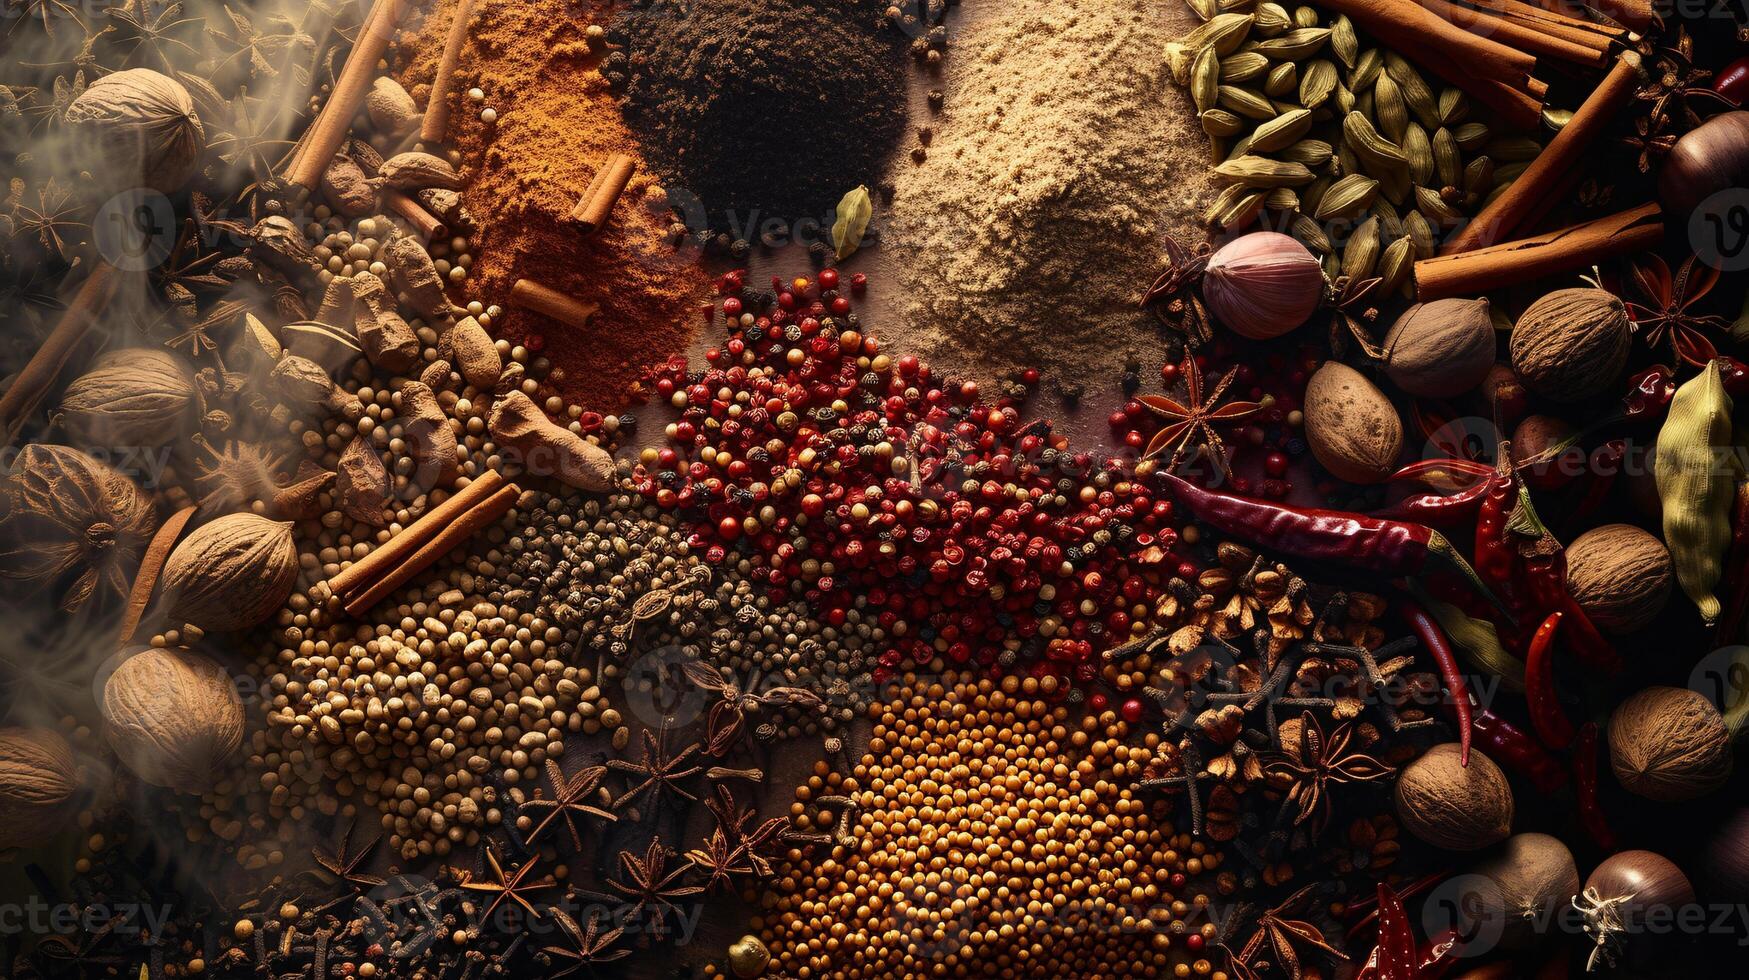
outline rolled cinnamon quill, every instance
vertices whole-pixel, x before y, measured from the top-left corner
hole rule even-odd
[[[487,471],[464,488],[431,509],[384,544],[335,575],[328,583],[332,593],[344,598],[377,581],[397,565],[404,562],[443,528],[459,518],[471,508],[489,497],[504,485],[503,477],[495,471]]]
[[[479,0],[461,0],[456,10],[430,92],[425,113],[422,120],[420,139],[424,142],[433,145],[440,143],[445,139],[450,114],[449,99],[461,53],[467,37],[469,23]]]
[[[586,326],[589,320],[599,309],[599,304],[581,302],[550,288],[526,279],[518,279],[512,286],[510,301],[513,306],[533,311],[580,329]]]
[[[401,20],[410,4],[409,0],[376,0],[359,30],[357,39],[337,79],[332,92],[300,146],[285,174],[288,182],[312,190],[318,187],[321,176],[342,144],[375,79],[377,62],[384,56]]]
[[[345,604],[344,608],[349,615],[356,617],[369,609],[485,528],[495,523],[514,506],[522,491],[516,484],[503,486],[489,497],[473,505],[452,522],[448,522],[431,538],[379,580]]]
[[[1624,212],[1533,237],[1455,255],[1439,256],[1415,263],[1417,299],[1424,302],[1454,296],[1470,296],[1590,266],[1607,259],[1654,248],[1662,242],[1664,232],[1662,211],[1654,202]]]
[[[23,423],[36,409],[77,348],[115,294],[120,281],[120,272],[108,262],[99,260],[75,293],[54,328],[0,398],[0,429],[8,446]]]
[[[399,190],[387,189],[382,192],[381,199],[383,205],[408,222],[428,241],[445,236],[448,229],[441,219],[435,216],[418,202]]]
[[[613,208],[637,169],[636,159],[628,154],[615,153],[610,155],[598,171],[570,214],[570,219],[585,234],[591,234],[607,223]]]
[[[1582,170],[1583,157],[1605,131],[1637,89],[1641,78],[1639,54],[1624,50],[1611,71],[1570,120],[1514,182],[1440,248],[1440,255],[1453,255],[1492,245],[1535,227],[1544,215],[1570,191]]]

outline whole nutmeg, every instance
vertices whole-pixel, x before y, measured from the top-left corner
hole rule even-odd
[[[1549,915],[1569,906],[1571,899],[1579,893],[1581,884],[1574,857],[1565,844],[1556,837],[1539,833],[1523,833],[1514,835],[1462,878],[1467,890],[1473,890],[1476,900],[1467,903],[1479,919],[1498,918],[1502,946],[1510,949],[1525,948],[1540,939],[1536,925]]]
[[[1674,567],[1671,555],[1660,539],[1638,527],[1624,524],[1610,524],[1589,530],[1573,541],[1566,550],[1569,589],[1581,608],[1602,631],[1619,634],[1635,632],[1648,626],[1665,607],[1673,587]]]
[[[1749,176],[1749,162],[1740,150],[1749,139],[1749,112],[1735,111],[1715,115],[1686,133],[1674,144],[1660,168],[1658,190],[1664,209],[1673,219],[1686,225],[1692,215],[1711,195],[1728,189],[1743,187]]]
[[[99,184],[114,191],[143,185],[167,194],[178,191],[194,173],[205,146],[204,132],[190,94],[181,83],[162,73],[141,67],[112,73],[92,82],[65,110],[65,120],[83,142],[82,165],[96,169]],[[101,171],[90,161],[103,161]]]
[[[1511,440],[1514,460],[1524,464],[1521,473],[1529,485],[1538,490],[1557,490],[1584,473],[1587,460],[1585,452],[1577,444],[1577,430],[1563,419],[1548,415],[1534,414],[1525,417],[1512,431]]]
[[[1623,787],[1636,795],[1662,802],[1680,802],[1700,797],[1722,786],[1731,774],[1733,764],[1729,733],[1719,711],[1706,697],[1693,690],[1670,687],[1652,687],[1633,695],[1616,708],[1609,721],[1608,739],[1613,771]]]
[[[178,544],[166,562],[163,578],[164,595],[169,598],[171,618],[210,631],[240,630],[262,623],[283,606],[296,582],[299,565],[290,522],[277,522],[250,512],[225,515],[197,528]]]
[[[730,969],[734,976],[748,980],[764,975],[771,958],[768,949],[758,937],[751,935],[745,935],[728,947],[728,958]]]
[[[1338,479],[1367,484],[1383,482],[1393,471],[1404,444],[1404,431],[1399,416],[1388,398],[1360,372],[1333,360],[1320,367],[1309,380],[1304,399],[1305,431],[1307,442],[1318,462]]]
[[[1570,288],[1552,292],[1532,303],[1514,325],[1509,346],[1512,366],[1529,391],[1556,401],[1576,402],[1613,390],[1627,362],[1632,337],[1630,324],[1623,302],[1609,292],[1594,288]]]
[[[1469,391],[1481,383],[1494,365],[1496,339],[1487,299],[1448,298],[1412,306],[1395,321],[1384,340],[1385,373],[1400,390],[1420,398],[1448,398]]]
[[[399,136],[411,131],[419,122],[421,115],[413,98],[400,83],[386,76],[376,78],[365,98],[365,110],[374,127],[380,132],[389,136]]]
[[[115,350],[96,358],[91,369],[68,385],[55,415],[57,423],[80,445],[108,448],[165,446],[189,432],[199,404],[191,373],[183,361],[166,351],[146,348]]]
[[[101,702],[106,736],[113,750],[130,771],[147,782],[191,794],[208,791],[224,773],[228,762],[241,748],[244,729],[244,710],[230,677],[218,663],[188,650],[147,648],[124,660],[106,681]]]
[[[1510,833],[1515,804],[1508,781],[1497,765],[1479,751],[1470,752],[1468,767],[1461,765],[1461,747],[1456,743],[1437,744],[1401,772],[1395,791],[1397,813],[1404,827],[1421,840],[1440,848],[1465,851],[1477,850],[1504,840]]]
[[[1203,296],[1216,321],[1244,338],[1263,340],[1283,335],[1302,325],[1322,301],[1326,282],[1319,262],[1299,241],[1278,232],[1255,232],[1239,237],[1215,252],[1208,260],[1202,285]]]
[[[0,850],[39,843],[64,828],[75,807],[74,795],[78,788],[77,768],[72,749],[61,735],[49,729],[16,727],[0,727]]]

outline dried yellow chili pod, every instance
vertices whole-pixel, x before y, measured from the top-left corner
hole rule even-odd
[[[1724,390],[1719,362],[1714,359],[1700,374],[1679,386],[1658,438],[1654,472],[1662,505],[1664,537],[1673,558],[1678,581],[1710,625],[1721,613],[1721,603],[1713,593],[1722,575],[1723,559],[1731,540],[1730,510],[1739,467],[1733,450],[1730,396]]]

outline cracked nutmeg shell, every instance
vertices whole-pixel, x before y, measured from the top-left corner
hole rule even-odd
[[[0,850],[38,843],[63,829],[76,808],[74,796],[78,788],[77,767],[72,749],[60,734],[44,728],[0,727]]]
[[[1480,850],[1506,839],[1510,833],[1515,803],[1506,776],[1492,760],[1476,750],[1470,753],[1468,767],[1461,764],[1461,747],[1456,743],[1444,743],[1433,747],[1403,770],[1396,785],[1396,808],[1403,826],[1420,839],[1439,848],[1462,851]]]
[[[1640,797],[1662,802],[1682,802],[1705,795],[1725,784],[1733,768],[1730,734],[1719,711],[1704,695],[1689,689],[1659,686],[1640,691],[1619,705],[1608,721],[1608,740],[1612,767],[1621,786]]]
[[[184,649],[145,648],[122,662],[106,682],[101,700],[107,741],[126,767],[145,782],[190,794],[205,792],[221,777],[241,746],[245,724],[243,706],[229,674],[216,661]]]
[[[298,558],[290,522],[277,522],[250,512],[224,515],[196,529],[177,545],[165,565],[163,586],[172,618],[212,632],[246,629],[264,621],[283,606],[297,580]]]
[[[79,450],[44,443],[25,446],[13,462],[11,475],[0,487],[0,578],[21,580],[36,588],[64,588],[56,599],[61,610],[72,613],[94,597],[103,599],[126,594],[134,567],[157,526],[151,498],[140,490],[130,478]]]
[[[1534,393],[1558,402],[1577,402],[1614,390],[1628,360],[1632,336],[1628,315],[1622,301],[1605,290],[1590,287],[1563,289],[1548,294],[1530,304],[1513,327],[1509,347],[1512,367],[1525,386]]]

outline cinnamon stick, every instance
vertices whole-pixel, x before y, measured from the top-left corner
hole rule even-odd
[[[1553,205],[1565,197],[1583,171],[1583,157],[1616,119],[1619,111],[1633,97],[1641,78],[1639,54],[1626,50],[1619,55],[1614,67],[1570,120],[1514,182],[1442,246],[1440,255],[1453,255],[1492,245],[1534,227]]]
[[[623,192],[637,168],[636,158],[626,154],[612,153],[597,172],[570,215],[570,219],[586,234],[593,233],[606,223],[616,202]]]
[[[375,0],[329,98],[312,126],[302,149],[295,157],[286,175],[287,182],[312,190],[318,187],[321,176],[342,144],[374,80],[377,63],[384,55],[399,23],[409,5],[409,0]]]
[[[133,637],[169,556],[189,521],[199,508],[191,505],[181,509],[164,522],[155,533],[143,555],[131,589],[128,604],[123,616],[117,646],[125,646]]]
[[[1325,6],[1350,18],[1355,24],[1468,94],[1497,113],[1503,123],[1514,129],[1529,130],[1540,124],[1542,86],[1531,77],[1537,58],[1493,39],[1472,34],[1414,0],[1327,0]]]
[[[1444,0],[1421,0],[1422,5],[1475,35],[1494,39],[1521,51],[1545,58],[1551,58],[1590,67],[1602,67],[1606,62],[1609,39],[1600,35],[1568,31],[1553,23],[1529,22],[1513,16],[1513,9],[1500,4],[1499,9],[1477,9]]]
[[[73,352],[87,335],[101,312],[113,297],[119,285],[119,271],[107,261],[99,259],[67,305],[55,327],[0,398],[0,429],[8,446],[26,419],[32,414],[62,371]]]
[[[1613,257],[1648,250],[1661,244],[1664,232],[1662,211],[1654,202],[1624,212],[1533,237],[1455,255],[1437,256],[1414,264],[1419,300],[1423,302],[1453,296],[1470,296],[1589,266]]]
[[[1634,39],[1630,30],[1616,24],[1605,23],[1585,17],[1574,16],[1563,10],[1549,8],[1517,0],[1461,0],[1465,5],[1489,11],[1512,21],[1539,28],[1576,42],[1591,45],[1602,42],[1606,51],[1610,42],[1626,43]]]
[[[510,297],[511,305],[534,311],[579,329],[585,327],[590,319],[599,309],[599,304],[591,302],[581,302],[550,288],[526,279],[518,279],[513,285]]]
[[[447,236],[447,227],[442,220],[434,215],[418,202],[401,191],[393,189],[385,189],[380,196],[382,203],[389,209],[412,225],[427,241]]]
[[[516,484],[507,484],[485,500],[477,503],[453,521],[446,523],[438,533],[405,560],[343,607],[349,615],[356,617],[369,609],[486,527],[495,523],[514,506],[522,491]]]
[[[427,512],[384,544],[335,575],[328,583],[333,594],[343,596],[355,592],[368,582],[376,581],[434,537],[440,529],[457,519],[469,509],[495,492],[503,485],[503,478],[496,471],[488,470],[470,484]]]
[[[447,36],[445,46],[432,85],[421,127],[420,138],[429,147],[440,143],[445,139],[450,115],[449,96],[462,50],[467,37],[469,23],[479,0],[460,0]]]

